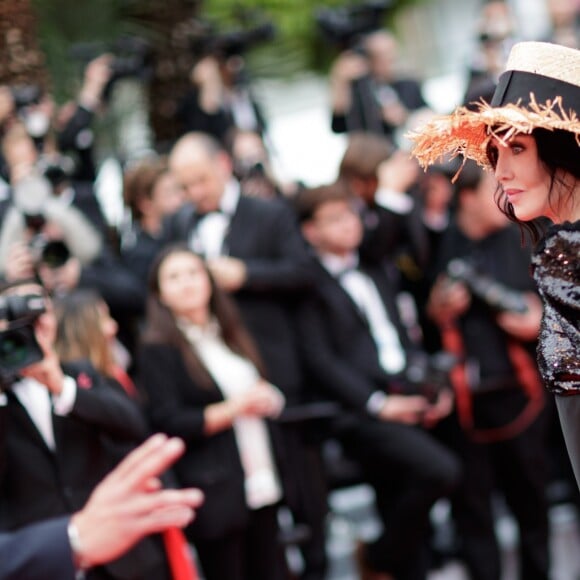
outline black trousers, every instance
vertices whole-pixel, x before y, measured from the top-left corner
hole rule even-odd
[[[455,417],[446,422],[446,439],[461,458],[463,466],[463,480],[452,497],[453,516],[462,554],[473,580],[499,580],[501,576],[501,555],[495,532],[494,494],[498,491],[502,493],[519,529],[519,555],[520,579],[525,580],[545,580],[549,579],[548,508],[546,498],[547,469],[546,464],[545,416],[542,414],[522,433],[510,439],[493,443],[475,443],[460,427]],[[517,387],[489,393],[476,395],[473,406],[476,423],[480,428],[504,426],[519,413],[526,401],[522,390]]]
[[[248,526],[225,537],[211,540],[199,539],[195,541],[195,546],[201,566],[205,580],[288,580],[289,575],[282,546],[279,542],[279,529],[277,519],[277,506],[268,506],[257,510],[252,510]]]
[[[566,446],[570,460],[579,489],[580,487],[580,396],[576,395],[570,396],[556,396],[555,399]]]
[[[427,432],[418,427],[369,419],[363,420],[339,435],[347,454],[361,465],[365,477],[375,490],[377,508],[384,527],[382,534],[376,541],[366,547],[366,555],[371,568],[392,574],[399,580],[423,580],[427,574],[427,561],[419,556],[424,552],[431,507],[440,498],[451,492],[460,479],[460,465],[452,453]]]

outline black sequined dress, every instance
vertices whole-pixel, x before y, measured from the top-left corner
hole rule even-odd
[[[540,371],[547,389],[556,395],[573,395],[580,394],[580,221],[552,226],[534,253],[533,260],[533,275],[544,303],[544,313],[540,331],[538,351],[538,362]]]

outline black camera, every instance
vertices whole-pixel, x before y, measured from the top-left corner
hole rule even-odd
[[[244,23],[256,21],[258,17],[250,17],[248,13],[244,12],[237,16],[243,25],[239,28],[224,32],[218,32],[213,24],[202,20],[194,20],[189,34],[189,46],[193,56],[200,58],[211,55],[219,59],[226,60],[233,56],[240,56],[244,54],[250,49],[262,43],[270,41],[276,36],[276,28],[271,21],[263,19],[262,23],[247,27]]]
[[[4,329],[0,331],[0,389],[9,386],[14,380],[19,370],[43,359],[44,355],[35,337],[34,330],[34,322],[40,315],[46,311],[46,305],[45,298],[37,293],[28,295],[20,295],[0,296],[0,320],[5,324]]]
[[[10,88],[15,108],[18,111],[29,106],[39,103],[42,96],[42,89],[37,85],[17,85]]]
[[[56,269],[64,266],[71,256],[70,250],[64,241],[60,240],[52,240],[41,234],[37,234],[32,239],[29,245],[36,263],[44,265],[51,269]]]
[[[114,54],[110,65],[111,71],[111,76],[103,92],[106,100],[109,96],[116,82],[122,79],[135,78],[145,81],[149,80],[153,72],[153,53],[151,45],[147,40],[136,36],[122,36],[109,44],[97,42],[86,42],[73,44],[70,50],[71,57],[81,62],[84,66],[102,54],[109,53]]]
[[[332,44],[343,50],[354,47],[362,36],[378,30],[382,27],[382,21],[387,11],[393,4],[392,0],[368,0],[367,2],[336,8],[324,8],[317,11],[315,17],[318,26],[324,37]]]
[[[112,50],[115,56],[111,64],[112,74],[109,84],[110,86],[120,79],[129,78],[138,78],[142,80],[147,80],[150,76],[152,72],[152,50],[149,42],[140,37],[122,36],[115,41]]]
[[[52,155],[48,156],[41,156],[37,162],[36,167],[40,172],[43,177],[47,179],[53,191],[60,186],[72,178],[75,168],[75,163],[70,157],[63,155]]]
[[[71,256],[71,252],[64,241],[51,239],[46,236],[42,233],[42,229],[45,223],[45,217],[41,214],[24,214],[25,223],[27,228],[33,232],[33,236],[29,242],[28,246],[31,252],[35,263],[45,265],[52,269],[55,269],[63,266]]]
[[[527,312],[528,308],[524,293],[510,289],[487,274],[478,270],[475,266],[468,261],[460,258],[457,258],[450,261],[447,266],[447,275],[453,280],[460,281],[464,283],[472,294],[486,304],[493,310],[502,312],[511,312],[523,314]]]
[[[407,354],[407,364],[402,374],[392,382],[390,392],[408,395],[420,395],[424,397],[431,403],[435,403],[441,391],[453,389],[450,375],[451,371],[458,362],[458,358],[453,354],[443,351],[432,354],[420,351],[415,351]]]

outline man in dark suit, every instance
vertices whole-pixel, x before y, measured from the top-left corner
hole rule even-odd
[[[402,78],[397,71],[397,44],[393,35],[382,29],[369,34],[363,38],[356,50],[351,49],[341,53],[332,68],[331,76],[332,131],[339,133],[357,131],[362,131],[384,136],[391,141],[396,141],[397,131],[406,124],[413,112],[428,107],[422,95],[420,83],[412,78]]]
[[[268,379],[282,389],[290,404],[297,398],[301,380],[289,310],[295,294],[308,288],[310,283],[309,259],[293,214],[282,202],[245,197],[233,175],[231,160],[219,144],[209,136],[199,133],[190,133],[178,140],[169,157],[170,169],[186,192],[189,202],[166,222],[165,241],[185,241],[195,251],[204,256],[217,283],[234,296],[247,326],[257,342],[268,371]]]
[[[95,489],[86,505],[72,517],[65,516],[30,525],[11,533],[0,533],[0,580],[72,580],[77,570],[104,563],[116,558],[145,536],[175,526],[180,527],[188,524],[194,515],[192,509],[198,507],[203,499],[201,493],[195,489],[173,490],[153,490],[148,488],[148,482],[157,477],[179,458],[185,448],[183,442],[175,438],[169,439],[159,433],[130,453]]]
[[[37,361],[25,363],[12,373],[14,378],[3,382],[4,391],[0,393],[0,530],[12,530],[48,518],[66,514],[81,508],[96,485],[112,466],[111,443],[119,442],[135,444],[143,440],[147,432],[146,422],[138,407],[123,394],[114,390],[88,365],[79,372],[79,368],[71,366],[65,371],[54,351],[56,335],[56,318],[50,301],[37,283],[19,282],[3,290],[2,296],[6,299],[2,326],[9,322],[31,328],[38,346]],[[107,571],[94,570],[94,578],[104,577],[125,578],[128,571],[140,578],[164,578],[166,563],[161,549],[144,550],[139,546],[129,556],[107,565]],[[2,378],[6,377],[8,356],[2,359]],[[30,340],[25,352],[34,354],[35,350]]]
[[[293,212],[281,200],[266,200],[244,196],[237,181],[233,178],[231,160],[219,143],[210,136],[200,133],[189,133],[178,141],[169,156],[169,168],[186,192],[188,203],[166,221],[166,241],[185,241],[192,249],[205,257],[217,284],[233,295],[246,325],[257,344],[266,368],[268,380],[283,391],[289,407],[302,401],[303,380],[292,316],[294,305],[298,295],[309,289],[311,280],[310,261]],[[305,555],[307,566],[320,570],[311,578],[322,578],[322,571],[325,566],[325,553],[323,527],[324,501],[315,502],[320,514],[299,516],[298,511],[304,507],[303,494],[297,490],[312,489],[312,485],[297,480],[310,477],[312,470],[304,465],[304,451],[300,433],[288,426],[282,431],[281,466],[287,500],[291,505],[296,519],[308,521],[313,539],[308,545],[311,549],[310,555]]]
[[[399,320],[393,286],[381,264],[363,263],[357,253],[363,234],[362,223],[346,190],[337,184],[304,191],[296,201],[304,235],[312,247],[318,276],[314,294],[303,301],[299,309],[298,322],[303,355],[312,383],[324,397],[340,403],[344,412],[330,424],[330,433],[340,440],[345,450],[362,468],[365,479],[375,488],[378,511],[385,528],[378,540],[361,549],[360,558],[365,578],[376,580],[425,578],[427,569],[424,545],[430,510],[434,502],[453,489],[459,477],[459,466],[454,457],[421,427],[436,421],[450,411],[450,394],[440,394],[437,400],[431,401],[419,391],[418,395],[405,394],[405,371],[410,354],[410,343]]]

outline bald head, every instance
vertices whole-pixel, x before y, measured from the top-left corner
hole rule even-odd
[[[188,198],[196,207],[199,212],[204,213],[218,209],[226,185],[232,176],[232,169],[229,157],[217,140],[210,136],[203,133],[194,132],[185,135],[177,141],[169,155],[169,169],[177,181],[184,189]]]
[[[388,32],[384,31],[378,31],[368,35],[365,39],[364,43],[364,47],[368,55],[370,66],[374,77],[378,80],[388,82],[391,78],[396,64],[398,48],[397,42],[394,36]]]

